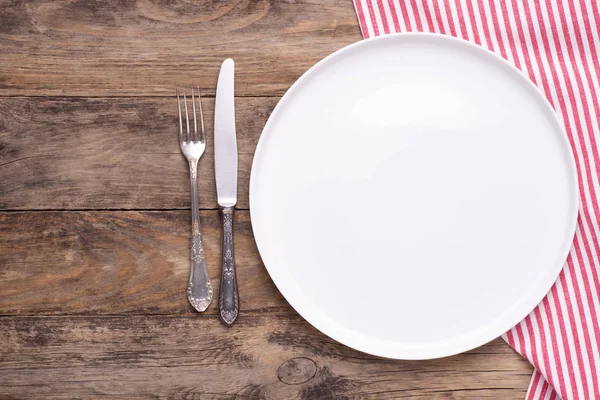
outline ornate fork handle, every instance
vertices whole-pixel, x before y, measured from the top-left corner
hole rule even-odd
[[[237,284],[234,261],[233,240],[233,207],[222,207],[223,233],[222,270],[219,298],[219,307],[221,319],[227,324],[232,324],[238,316],[239,308],[239,301]]]
[[[190,274],[187,292],[188,299],[190,303],[197,311],[202,312],[206,310],[211,302],[213,295],[213,288],[209,277],[202,236],[200,229],[199,209],[197,189],[197,170],[198,158],[189,160],[191,192],[192,224],[191,249],[190,257],[191,265]]]

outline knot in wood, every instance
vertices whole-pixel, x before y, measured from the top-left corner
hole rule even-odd
[[[278,369],[277,374],[280,381],[289,385],[296,385],[304,383],[312,379],[315,375],[317,371],[316,363],[311,359],[303,357],[296,357],[298,358],[293,358],[283,363]]]

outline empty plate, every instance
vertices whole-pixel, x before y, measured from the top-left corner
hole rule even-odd
[[[266,124],[255,154],[250,183],[250,211],[257,245],[268,272],[285,298],[308,322],[333,339],[363,352],[390,358],[423,359],[447,356],[477,347],[503,334],[528,314],[541,301],[557,277],[566,258],[574,233],[578,204],[577,179],[572,154],[563,128],[546,99],[524,75],[503,59],[476,45],[446,36],[430,34],[398,34],[357,42],[327,57],[304,74],[282,98]]]

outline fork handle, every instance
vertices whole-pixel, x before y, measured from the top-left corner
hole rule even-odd
[[[189,159],[191,192],[192,226],[190,261],[191,266],[187,292],[188,299],[190,303],[197,311],[202,312],[207,309],[212,300],[213,294],[213,288],[210,281],[204,249],[202,235],[200,227],[199,209],[197,187],[197,169],[198,159]]]
[[[238,316],[239,310],[239,300],[236,275],[234,261],[233,236],[233,217],[234,207],[222,207],[223,234],[222,253],[222,270],[220,286],[219,301],[219,310],[222,321],[228,325],[232,324]]]

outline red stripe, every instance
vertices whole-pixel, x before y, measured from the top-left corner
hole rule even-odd
[[[584,243],[584,247],[588,256],[588,259],[593,282],[590,282],[587,277],[586,268],[582,271],[583,283],[586,288],[586,298],[588,299],[588,303],[592,305],[593,309],[591,313],[592,323],[597,341],[600,339],[600,325],[597,318],[598,314],[598,310],[596,307],[596,302],[594,301],[592,293],[600,293],[600,284],[598,281],[598,267],[592,257],[592,250],[587,240]],[[593,240],[590,242],[594,245],[598,243],[595,237],[595,232],[592,230]],[[588,221],[586,225],[589,229],[593,229]],[[597,254],[597,248],[594,249],[594,254]],[[581,222],[581,216],[579,220]]]
[[[535,59],[538,66],[538,70],[540,71],[542,87],[546,97],[556,110],[556,106],[552,98],[551,91],[547,76],[544,70],[537,38],[535,31],[534,24],[530,10],[528,4],[522,4],[524,5],[525,17],[528,27],[528,32],[531,39]],[[529,0],[522,0],[524,3]]]
[[[542,301],[547,311],[546,315],[548,320],[550,341],[552,348],[554,357],[551,361],[556,368],[557,374],[559,376],[559,380],[562,384],[561,391],[560,389],[561,394],[565,392],[565,385],[563,377],[564,375],[562,363],[560,357],[558,346],[557,335],[555,328],[554,318],[551,312],[550,313],[551,307],[548,295]]]
[[[570,293],[568,289],[565,272],[562,272],[559,277],[561,284],[564,289],[563,292],[565,299],[567,313],[569,320],[569,329],[573,334],[573,340],[574,350],[580,348],[581,344],[577,334],[577,330],[573,308],[568,306],[572,301]],[[580,375],[584,375],[585,368],[582,357],[574,357],[579,367]],[[572,389],[576,389],[576,380],[573,368],[568,368]],[[563,328],[562,336],[563,340],[568,342],[568,339],[566,331],[566,322],[561,324],[561,328]],[[568,352],[571,365],[573,362],[573,357],[571,353],[570,344],[566,344],[565,348]],[[573,263],[570,256],[568,257],[566,269],[572,267]],[[565,321],[564,318],[560,318],[561,321]]]
[[[485,11],[485,7],[483,3],[483,0],[478,0],[478,7],[483,29],[484,35],[485,36],[488,49],[493,51],[494,47],[492,41],[491,32],[489,27],[490,23],[487,19],[487,17]]]
[[[534,376],[530,384],[530,390],[526,400],[534,400],[535,398],[535,394],[541,375],[539,372],[535,371]]]
[[[536,10],[536,14],[537,22],[540,28],[542,43],[548,53],[552,51],[550,48],[549,41],[547,36],[545,26],[542,18],[542,14],[540,2],[534,2]],[[551,74],[556,92],[557,91],[558,105],[562,110],[566,109],[566,105],[564,97],[559,82],[560,80],[555,69],[551,69]],[[570,145],[574,152],[574,143],[571,141]],[[569,125],[565,126],[565,130],[569,131]],[[541,73],[545,74],[545,70],[543,68]],[[548,62],[550,63],[553,61],[549,58]],[[567,115],[564,113],[566,121]],[[555,109],[557,106],[555,103],[554,105]],[[569,132],[567,132],[567,133],[569,137]],[[579,189],[582,189],[581,185]]]
[[[468,0],[467,1],[467,7],[469,19],[473,32],[475,44],[476,43],[480,45],[482,44],[480,38],[479,31],[478,33],[477,25],[473,3],[472,1]]]
[[[496,40],[500,48],[500,53],[503,58],[508,59],[508,58],[505,46],[502,37],[500,33],[500,28],[497,14],[495,8],[490,3],[490,7],[489,7],[495,32],[496,38]]]
[[[434,12],[439,29],[440,33],[445,34],[446,34],[446,31],[444,26],[440,8],[439,4],[440,3],[436,0],[433,1]]]
[[[594,331],[596,339],[600,338],[597,316],[597,310],[595,302],[592,296],[592,290],[597,290],[597,288],[592,288],[586,273],[585,274],[585,266],[581,272],[582,278],[582,282],[587,301],[591,308],[590,312],[592,320],[590,324],[583,311],[583,302],[580,296],[576,299],[582,304],[580,308],[582,327],[584,338],[588,352],[588,359],[590,366],[592,382],[600,382],[598,378],[596,361],[592,353],[593,347],[597,344],[592,344],[590,334],[590,330]],[[584,266],[583,256],[581,250],[578,240],[574,240],[574,248],[579,265]],[[593,269],[594,264],[590,254],[588,243],[584,241],[584,248],[586,248],[587,258]],[[595,395],[600,398],[600,389],[598,385],[592,385],[595,389]],[[579,293],[579,281],[573,278],[576,293]],[[592,327],[588,327],[591,323]],[[578,222],[581,224],[579,218]]]
[[[575,268],[573,261],[569,256],[566,268],[568,268],[571,276],[571,281],[573,285],[573,289],[577,306],[580,313],[578,320],[580,320],[582,326],[583,332],[582,332],[584,343],[580,345],[579,341],[578,328],[574,327],[573,332],[575,333],[574,340],[576,348],[582,345],[588,356],[588,363],[592,366],[593,362],[591,338],[587,330],[583,301],[581,296],[579,283],[574,272]],[[578,364],[580,369],[584,393],[585,398],[589,398],[589,392],[587,379],[582,355],[578,359]],[[574,246],[576,249],[577,257],[579,265],[583,265],[580,250],[578,253],[579,245],[577,237],[574,242]],[[569,311],[571,320],[575,320],[575,314],[570,306],[568,312]],[[595,375],[595,371],[591,372]]]
[[[548,346],[547,345],[548,341],[548,337],[546,335],[546,331],[543,324],[540,307],[535,307],[534,312],[535,316],[538,323],[539,328],[538,332],[540,336],[541,350],[544,362],[545,370],[545,374],[546,380],[549,380],[551,375],[550,373],[551,367],[549,356]]]
[[[450,35],[455,36],[456,38],[457,35],[453,19],[451,14],[450,7],[450,1],[448,0],[444,0],[444,4],[446,16],[448,23],[450,31]]]
[[[459,21],[459,26],[461,33],[461,37],[466,40],[468,40],[468,31],[466,25],[466,20],[465,15],[462,9],[462,6],[460,0],[455,1],[457,13]]]
[[[517,29],[517,34],[520,39],[521,46],[523,51],[522,51],[528,73],[531,80],[537,85],[537,81],[532,67],[531,58],[525,42],[525,35],[522,23],[516,23]],[[512,9],[516,20],[521,20],[521,17],[516,0],[511,0]]]
[[[358,17],[362,32],[364,38],[369,38],[369,34],[363,8],[362,7],[361,0],[354,0],[354,1],[356,8]]]
[[[516,39],[514,38],[513,33],[511,29],[505,29],[507,33],[507,39],[513,56],[513,60],[517,68],[522,69],[520,62],[518,53],[516,49],[516,45],[515,43]],[[507,9],[506,1],[500,1],[501,9],[504,21],[508,28],[510,25],[510,21]]]
[[[598,2],[594,1],[591,1],[591,4],[592,14],[597,23],[599,20],[600,22],[600,13],[598,5]],[[581,3],[586,3],[585,1]]]
[[[568,346],[567,334],[565,324],[565,319],[558,297],[559,296],[556,284],[551,290],[554,309],[557,315],[557,325],[559,325],[560,336],[562,343],[562,348],[565,355],[567,365],[558,364],[561,371],[561,375],[566,376],[564,370],[566,369],[571,384],[574,384],[574,372],[571,366],[573,365],[573,360],[569,344]],[[560,379],[559,384],[561,396],[564,396],[567,392],[565,379]],[[560,273],[559,280],[564,274],[565,273]],[[555,345],[558,346],[558,340]],[[558,362],[560,363],[560,358]]]
[[[544,381],[540,394],[539,399],[544,399],[545,396],[549,388],[548,383],[547,381]]]
[[[594,1],[592,1],[592,15],[593,15],[596,22],[600,21],[600,12],[598,9],[598,2]]]
[[[423,10],[427,23],[429,31],[429,32],[433,32],[436,30],[434,24],[432,16],[431,11],[426,1],[422,1]]]
[[[516,347],[514,337],[512,331],[513,330],[508,330],[510,331],[507,331],[505,335],[506,335],[506,340],[509,345],[514,348]]]
[[[539,370],[541,365],[540,362],[539,354],[535,340],[533,324],[530,315],[524,319],[529,335],[528,337],[530,344],[530,355],[529,359],[531,360],[533,365]]]
[[[377,0],[377,4],[381,18],[384,32],[385,34],[389,34],[390,33],[389,26],[387,20],[385,11],[382,0]]]
[[[410,32],[412,29],[411,23],[404,5],[404,1],[402,0],[398,3],[402,14],[402,18],[404,21],[406,26],[406,30]]]
[[[393,0],[388,0],[388,4],[390,11],[393,23],[394,23],[395,30],[396,32],[400,32],[400,30],[399,19],[395,9],[394,2]]]
[[[600,339],[600,328],[597,317],[598,311],[592,293],[596,293],[600,292],[598,289],[600,287],[594,282],[590,282],[586,272],[587,268],[583,268],[582,274],[583,280],[586,290],[586,298],[593,309],[591,311],[593,329],[597,340]],[[597,267],[591,255],[592,254],[592,250],[588,241],[582,241],[587,255],[587,259],[592,271],[596,271]],[[583,259],[580,246],[576,246],[575,248],[578,259],[582,260]],[[583,226],[580,215],[578,218],[578,225]],[[579,265],[583,265],[582,261]]]
[[[369,15],[373,28],[374,36],[379,36],[380,34],[379,29],[375,15],[372,2],[371,0],[366,0],[367,7],[368,9]]]
[[[410,5],[412,9],[412,12],[415,18],[416,30],[419,32],[423,32],[423,27],[421,19],[419,14],[417,10],[418,10],[417,3],[416,5],[416,0],[410,0]]]
[[[513,328],[517,336],[517,337],[521,351],[520,352],[524,355],[526,355],[527,348],[525,344],[525,340],[521,324],[518,324]]]

